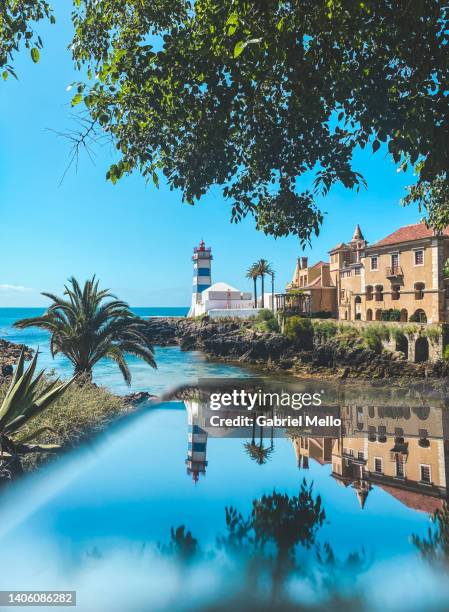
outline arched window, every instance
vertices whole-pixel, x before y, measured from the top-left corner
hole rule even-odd
[[[375,320],[377,321],[381,321],[382,319],[382,310],[380,309],[376,309],[375,316]]]
[[[393,285],[392,288],[391,299],[394,300],[399,300],[400,298],[400,285]]]
[[[400,322],[407,322],[408,320],[408,311],[405,309],[401,309],[400,314]]]
[[[425,284],[421,282],[418,282],[414,284],[415,294],[415,300],[419,300],[423,299],[424,295]]]
[[[371,301],[373,298],[373,288],[371,285],[367,285],[365,289],[366,293],[366,299],[367,301]]]
[[[366,314],[366,320],[368,321],[372,321],[373,316],[372,309],[367,309]]]
[[[427,317],[425,311],[422,309],[417,309],[414,314],[410,316],[410,321],[414,322],[423,323],[427,323]]]
[[[383,286],[381,285],[376,285],[375,288],[375,300],[378,301],[383,301]]]

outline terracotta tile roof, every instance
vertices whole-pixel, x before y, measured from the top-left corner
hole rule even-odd
[[[319,267],[317,266],[323,265],[327,266],[330,264],[327,262],[325,262],[321,260],[319,261],[312,266],[310,267],[312,268]]]
[[[406,506],[412,509],[432,514],[438,509],[443,508],[443,500],[436,497],[393,487],[385,485],[379,485],[379,487],[397,499]]]
[[[427,228],[424,223],[418,223],[404,226],[374,244],[369,246],[373,247],[391,245],[398,243],[432,237],[436,234],[433,229]],[[449,236],[449,226],[442,231],[445,236]]]
[[[347,244],[342,242],[340,242],[332,249],[328,252],[331,253],[337,251],[344,248],[349,248]]]

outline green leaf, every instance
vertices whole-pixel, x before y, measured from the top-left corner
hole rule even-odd
[[[373,143],[373,144],[372,148],[374,153],[380,148],[380,142],[376,139]]]
[[[152,175],[153,182],[156,187],[159,188],[159,180],[158,176],[156,172],[153,172]]]
[[[235,45],[233,55],[234,59],[235,58],[239,57],[241,53],[242,53],[246,46],[246,42],[242,41],[240,41]]]
[[[2,77],[5,82],[8,78],[8,73],[6,70],[2,72]]]
[[[34,46],[31,50],[31,57],[34,63],[40,62],[39,61],[40,57],[40,53],[38,49],[35,47]]]
[[[71,102],[71,106],[73,107],[77,105],[82,101],[83,97],[81,93],[77,93],[73,98]]]

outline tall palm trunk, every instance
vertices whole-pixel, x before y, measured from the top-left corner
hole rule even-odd
[[[254,307],[257,308],[257,277],[255,276],[253,277],[254,289]]]
[[[262,291],[261,300],[261,305],[263,309],[264,307],[264,282],[265,274],[261,274],[261,293]]]

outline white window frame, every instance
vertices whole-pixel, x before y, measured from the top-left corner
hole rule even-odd
[[[370,270],[373,271],[378,271],[379,269],[379,256],[377,255],[370,255]],[[376,266],[374,269],[373,264],[373,258],[376,258]]]
[[[384,473],[383,458],[381,457],[374,457],[373,460],[373,472],[376,474],[382,474]],[[380,461],[381,467],[380,471],[377,471],[376,468],[376,461]]]
[[[403,473],[402,475],[398,474],[398,462],[396,458],[395,465],[395,474],[396,478],[405,479],[406,475],[405,463],[404,459],[401,459],[402,469]]]
[[[423,248],[414,248],[413,251],[413,257],[414,267],[423,267],[425,264],[425,249]],[[421,264],[418,263],[417,265],[416,260],[416,253],[420,251],[421,253],[422,251],[422,260],[423,260]]]
[[[420,474],[419,472],[420,478],[420,482],[426,483],[427,484],[431,484],[432,482],[432,469],[430,465],[428,464],[420,464]],[[429,477],[430,475],[429,481],[423,480],[422,477],[422,469],[423,467],[428,468],[429,472]]]
[[[400,255],[399,251],[389,252],[390,258],[390,265],[392,268],[395,267],[399,267],[400,265]],[[393,263],[393,256],[397,256],[397,263],[395,266]]]

